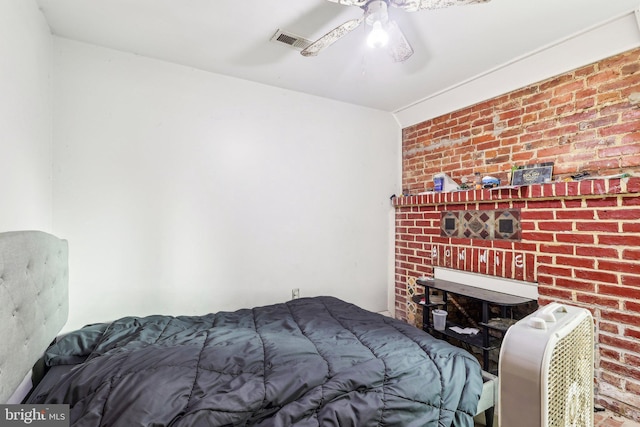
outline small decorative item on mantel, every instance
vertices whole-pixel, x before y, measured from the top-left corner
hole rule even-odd
[[[444,173],[439,173],[434,176],[433,180],[434,182],[434,192],[443,192],[445,193],[455,191],[458,189],[458,184],[448,175]]]
[[[519,186],[551,182],[553,167],[553,162],[544,163],[533,165],[529,165],[522,168],[514,169],[512,172],[511,185],[515,186]]]
[[[461,183],[458,187],[458,190],[462,191],[471,189],[471,188],[468,184],[468,178],[465,176],[461,178]]]
[[[482,178],[482,188],[486,188],[484,189],[498,187],[500,184],[500,179],[492,176],[486,176]]]
[[[474,181],[475,189],[477,190],[482,188],[481,176],[480,172],[475,172],[474,175]]]

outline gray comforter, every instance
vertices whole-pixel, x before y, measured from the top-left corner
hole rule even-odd
[[[189,317],[152,316],[143,318],[127,317],[109,324],[91,325],[61,339],[46,352],[47,365],[78,364],[52,390],[36,399],[40,403],[67,403],[71,405],[72,426],[316,426],[473,426],[473,418],[482,388],[481,369],[476,359],[465,351],[441,341],[406,323],[363,310],[331,296],[299,299],[280,304],[236,311]]]

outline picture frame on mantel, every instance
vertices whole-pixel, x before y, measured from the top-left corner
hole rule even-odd
[[[511,178],[511,186],[525,186],[535,184],[547,183],[552,181],[553,169],[553,162],[544,163],[526,166],[522,168],[513,170]]]

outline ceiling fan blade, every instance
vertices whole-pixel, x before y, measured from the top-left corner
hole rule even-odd
[[[408,12],[413,12],[426,9],[439,9],[453,6],[457,6],[473,4],[486,3],[492,0],[389,0],[390,5],[404,10]],[[347,0],[329,0],[332,1],[349,1]]]
[[[329,32],[305,48],[301,53],[304,56],[315,56],[323,49],[333,44],[341,38],[358,27],[364,20],[364,16],[360,18],[349,20]]]
[[[388,51],[394,62],[402,62],[408,59],[414,53],[413,49],[406,38],[404,34],[395,21],[389,19],[386,29],[389,36]]]
[[[369,0],[329,0],[329,1],[343,5],[350,6],[355,6],[362,7],[366,5],[367,4]]]
[[[436,9],[445,8],[453,6],[460,6],[465,5],[486,3],[492,0],[419,0],[419,9],[423,10],[426,9]],[[413,1],[411,0],[407,2],[409,3]]]

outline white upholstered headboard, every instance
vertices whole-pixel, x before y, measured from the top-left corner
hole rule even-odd
[[[6,402],[67,321],[68,313],[68,248],[67,241],[41,231],[17,231],[13,232],[0,233],[0,403]]]

